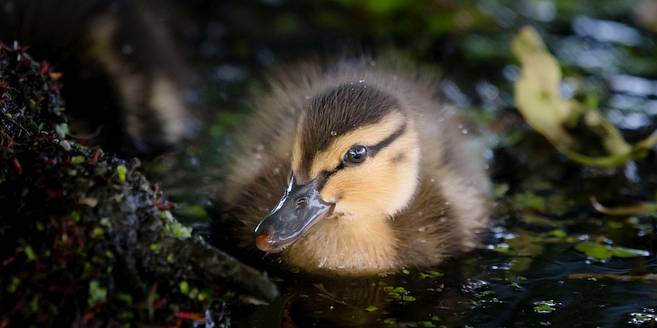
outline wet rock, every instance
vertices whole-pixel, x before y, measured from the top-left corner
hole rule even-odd
[[[139,160],[126,161],[105,153],[99,148],[87,148],[67,138],[68,128],[56,73],[51,71],[48,64],[36,62],[18,45],[8,46],[0,44],[0,287],[0,327],[31,323],[41,326],[76,325],[109,325],[127,322],[162,324],[185,320],[212,320],[218,316],[204,311],[233,300],[231,291],[247,294],[263,300],[271,300],[277,296],[277,289],[265,276],[206,243],[173,218],[169,211],[174,205],[166,200],[158,186],[151,183],[138,171]]]

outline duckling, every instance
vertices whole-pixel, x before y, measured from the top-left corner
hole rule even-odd
[[[16,40],[21,46],[28,46],[35,57],[47,58],[57,71],[62,71],[64,84],[63,94],[67,104],[67,112],[72,114],[72,133],[80,135],[99,135],[88,142],[101,142],[104,149],[132,154],[154,155],[188,140],[195,135],[198,125],[187,96],[194,83],[192,69],[185,61],[170,28],[174,20],[167,10],[175,11],[175,21],[182,21],[178,6],[171,1],[73,0],[0,0],[0,41],[9,42]]]
[[[448,258],[473,249],[488,225],[489,204],[487,199],[489,186],[482,159],[475,152],[464,134],[453,109],[436,99],[430,79],[398,69],[393,65],[378,65],[369,59],[343,60],[327,66],[311,62],[290,68],[272,78],[270,94],[255,99],[256,116],[245,131],[220,198],[229,216],[239,219],[243,227],[239,234],[243,243],[253,245],[266,253],[279,253],[284,263],[306,272],[347,276],[360,276],[392,272],[404,267],[437,265]]]

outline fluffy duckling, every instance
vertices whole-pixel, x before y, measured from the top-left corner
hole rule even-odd
[[[435,99],[430,81],[387,67],[379,67],[366,60],[347,61],[343,60],[325,69],[319,64],[307,64],[294,67],[272,79],[270,93],[256,100],[256,117],[246,131],[221,198],[229,216],[240,220],[245,229],[240,233],[243,241],[267,253],[280,253],[285,263],[308,272],[356,276],[389,272],[408,266],[430,266],[475,247],[488,222],[488,181],[481,159],[466,140],[459,123],[448,108]]]

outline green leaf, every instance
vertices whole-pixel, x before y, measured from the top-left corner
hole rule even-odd
[[[378,310],[378,307],[377,307],[373,305],[369,305],[369,306],[365,308],[365,311],[372,312],[374,312]]]
[[[91,232],[91,236],[95,238],[101,238],[104,236],[105,232],[101,227],[95,227]]]
[[[107,289],[103,288],[97,280],[91,280],[89,284],[89,288],[88,305],[92,307],[99,303],[105,302],[107,295]]]
[[[99,220],[99,224],[102,226],[109,227],[111,227],[111,223],[109,219],[110,218],[104,217]]]
[[[61,139],[64,139],[68,133],[69,132],[68,127],[69,126],[65,123],[62,123],[55,126],[55,130],[58,135]]]
[[[407,291],[402,287],[395,287],[393,290],[393,292],[398,293],[404,293]]]
[[[620,247],[613,247],[612,250],[613,256],[619,257],[622,258],[632,258],[639,257],[648,256],[651,254],[647,251],[642,250]]]
[[[24,247],[24,251],[28,259],[28,261],[32,261],[36,260],[37,257],[33,249],[30,245],[28,245]]]
[[[425,273],[420,273],[419,275],[421,279],[434,278],[438,278],[444,276],[444,274],[440,272],[436,271],[429,271]]]
[[[555,229],[548,232],[548,235],[559,238],[563,238],[567,237],[567,235],[565,231],[561,229]]]
[[[75,211],[72,211],[70,215],[71,219],[73,219],[73,221],[77,223],[78,222],[79,222],[81,217],[80,216],[79,212]]]
[[[416,298],[410,295],[403,295],[402,297],[402,301],[410,302],[414,302],[416,299]]]
[[[602,260],[610,258],[613,256],[623,258],[632,258],[645,256],[649,256],[651,254],[647,251],[622,247],[614,247],[593,242],[582,242],[575,246],[576,250],[580,251],[588,256],[593,258]]]
[[[205,220],[209,218],[207,211],[201,206],[183,203],[177,206],[175,211],[177,216],[180,216],[193,218],[196,220]]]
[[[607,259],[611,257],[612,253],[608,246],[592,242],[583,242],[576,245],[575,248],[589,257],[602,260],[603,259]]]
[[[124,165],[118,165],[116,168],[116,172],[119,182],[123,184],[126,181],[127,169]]]
[[[595,197],[592,197],[591,200],[593,207],[598,211],[605,214],[610,215],[618,215],[622,216],[641,215],[648,214],[657,213],[657,203],[642,203],[625,206],[609,208],[599,203]]]
[[[539,301],[534,303],[534,311],[541,314],[548,314],[554,312],[556,309],[557,303],[552,300],[547,300],[549,301]]]
[[[115,295],[117,299],[127,304],[128,305],[132,305],[133,303],[133,296],[127,293],[120,292]]]
[[[189,285],[187,281],[181,281],[179,284],[179,286],[180,292],[184,294],[188,294],[189,292]]]

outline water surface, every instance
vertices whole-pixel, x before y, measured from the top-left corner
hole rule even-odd
[[[562,65],[565,77],[561,92],[566,97],[595,99],[604,113],[632,140],[639,140],[657,127],[657,49],[649,17],[649,2],[631,1],[439,1],[413,5],[388,1],[361,1],[313,2],[272,0],[249,3],[226,1],[219,3],[191,2],[187,9],[195,19],[183,38],[189,45],[188,56],[203,73],[203,88],[194,95],[211,123],[202,137],[185,151],[158,159],[146,166],[181,205],[176,215],[192,223],[208,223],[211,194],[220,191],[225,157],[231,150],[234,134],[250,111],[247,94],[262,87],[263,72],[274,65],[352,48],[371,49],[401,48],[400,55],[443,78],[437,92],[461,107],[473,123],[473,131],[488,147],[489,171],[494,182],[496,206],[490,235],[480,249],[436,268],[407,269],[392,276],[350,280],[308,277],[298,274],[272,271],[285,295],[269,306],[233,308],[232,321],[239,326],[296,326],[300,327],[373,326],[431,327],[448,326],[516,327],[546,326],[571,327],[654,325],[657,308],[657,281],[641,278],[657,272],[655,216],[613,217],[596,212],[591,205],[591,195],[607,205],[622,205],[655,200],[657,188],[656,154],[618,169],[592,169],[566,161],[543,138],[529,130],[513,107],[512,87],[520,69],[510,53],[510,40],[519,27],[529,23],[537,28]],[[597,259],[576,248],[584,242],[645,251],[647,255]],[[606,278],[602,274],[635,276],[634,282]]]

